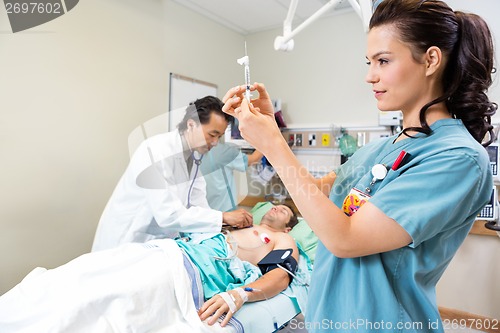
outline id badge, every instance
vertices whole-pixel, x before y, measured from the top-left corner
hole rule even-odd
[[[344,200],[343,205],[343,211],[347,216],[351,216],[358,211],[360,207],[368,201],[371,197],[370,195],[355,188],[352,188],[349,193]]]

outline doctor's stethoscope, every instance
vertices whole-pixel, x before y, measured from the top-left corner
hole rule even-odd
[[[199,153],[197,153],[201,156],[198,158],[195,157],[195,152],[197,151],[192,151],[191,156],[191,157],[193,160],[193,162],[196,166],[195,172],[188,191],[187,200],[187,208],[189,209],[191,206],[191,197],[192,189],[198,173],[199,171],[200,166],[202,162],[202,159],[204,155]]]

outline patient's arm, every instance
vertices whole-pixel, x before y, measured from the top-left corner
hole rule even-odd
[[[253,292],[246,292],[249,302],[264,300],[268,299],[278,294],[282,291],[286,289],[290,282],[290,278],[287,272],[278,268],[270,271],[265,274],[257,280],[243,287],[244,288],[251,288]],[[209,300],[205,302],[199,311],[200,320],[204,320],[215,314],[208,321],[208,325],[213,325],[222,314],[227,314],[220,326],[225,326],[233,315],[229,310],[229,306],[220,295],[216,295]],[[293,249],[292,256],[298,261],[298,250],[295,242],[289,234],[285,233],[277,233],[279,236],[274,246],[273,250],[282,249]],[[239,293],[235,290],[231,290],[227,292],[235,299],[236,311],[241,308],[244,302]]]

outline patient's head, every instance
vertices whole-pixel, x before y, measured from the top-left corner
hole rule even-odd
[[[287,205],[274,205],[262,218],[260,225],[266,225],[278,231],[289,232],[298,222],[297,215],[291,207]]]

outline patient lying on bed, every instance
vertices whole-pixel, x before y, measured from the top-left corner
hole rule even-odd
[[[37,268],[29,274],[15,287],[0,297],[0,325],[3,333],[16,332],[34,333],[45,332],[93,332],[213,332],[214,327],[225,329],[213,323],[219,321],[224,327],[234,313],[240,309],[245,300],[251,302],[269,298],[286,289],[292,277],[289,273],[272,265],[262,266],[267,270],[263,276],[256,264],[274,249],[292,249],[291,257],[298,260],[298,252],[294,239],[286,233],[297,223],[297,218],[289,207],[281,205],[274,207],[264,215],[260,224],[249,228],[217,235],[200,243],[187,242],[168,239],[156,240],[143,244],[136,243],[126,244],[114,249],[85,254],[56,269]],[[197,284],[204,290],[197,290]]]
[[[229,304],[218,293],[226,290],[228,286],[245,284],[245,287],[254,289],[253,291],[241,294],[234,290],[228,290],[229,295],[234,301],[237,311],[243,304],[243,298],[248,297],[248,301],[257,301],[272,297],[285,289],[291,281],[292,276],[281,269],[273,269],[268,272],[265,279],[260,279],[248,284],[246,280],[230,281],[235,278],[234,262],[224,260],[223,256],[216,254],[214,250],[219,247],[207,245],[211,248],[205,249],[203,260],[197,260],[196,256],[192,256],[188,248],[184,248],[188,254],[198,267],[201,275],[205,280],[203,284],[205,298],[209,299],[200,310],[200,316],[202,320],[206,319],[215,312],[215,315],[207,322],[212,325],[221,314],[228,313],[222,324],[224,326],[232,315]],[[260,261],[273,250],[282,249],[292,249],[292,256],[296,262],[298,258],[298,252],[295,241],[288,233],[297,223],[297,218],[292,210],[288,206],[278,205],[271,208],[263,217],[259,225],[255,225],[250,228],[234,230],[226,235],[225,239],[229,247],[229,257],[235,255],[244,262],[250,263],[254,266],[253,272],[255,275],[255,268]],[[209,275],[205,269],[207,261],[212,261],[212,267],[224,266],[217,274]],[[209,282],[219,282],[214,288],[210,288]],[[253,271],[247,268],[243,270],[248,274]],[[219,280],[226,275],[226,281]],[[210,242],[215,241],[213,237]],[[195,247],[198,252],[199,247]],[[208,257],[212,254],[212,259]]]

